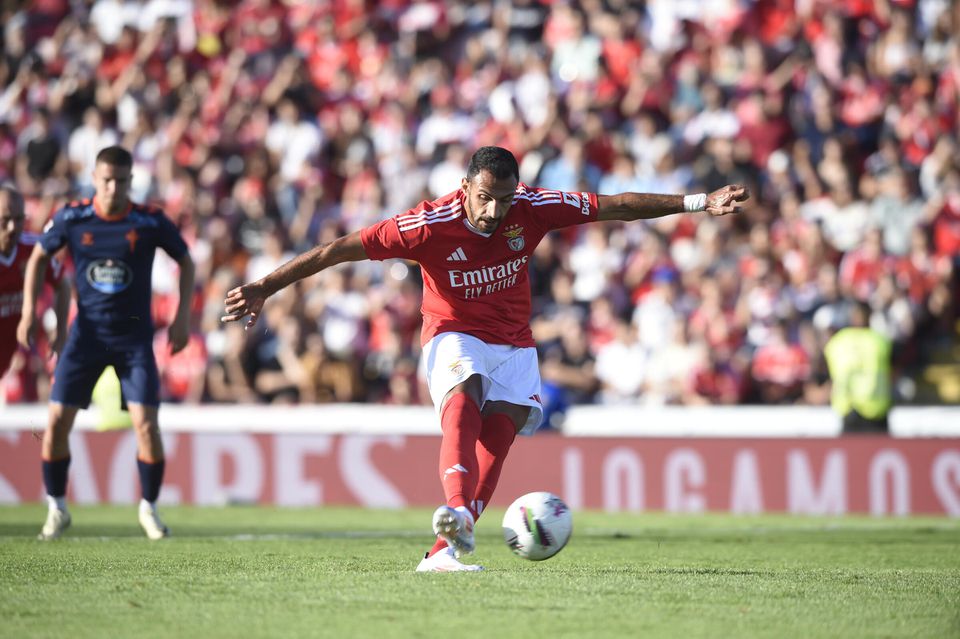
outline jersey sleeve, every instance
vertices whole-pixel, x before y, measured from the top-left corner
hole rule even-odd
[[[393,258],[413,259],[413,251],[408,241],[410,236],[400,232],[396,218],[389,218],[380,222],[367,227],[361,230],[361,241],[368,258],[375,260],[381,260]]]
[[[47,255],[51,255],[57,252],[67,243],[68,237],[65,210],[61,210],[54,215],[47,223],[43,230],[42,234],[37,241]]]
[[[179,231],[172,221],[164,214],[159,211],[153,214],[156,215],[159,223],[158,244],[170,257],[178,262],[188,251],[187,245]]]
[[[529,199],[532,211],[546,230],[556,229],[598,221],[598,211],[597,194],[586,192],[567,192],[528,187],[522,196]]]

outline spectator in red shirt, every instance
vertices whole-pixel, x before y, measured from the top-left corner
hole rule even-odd
[[[774,404],[793,403],[801,397],[804,382],[810,376],[810,360],[808,355],[800,345],[789,340],[787,322],[781,319],[772,325],[766,341],[754,352],[751,372],[760,400],[763,404]]]
[[[892,268],[893,260],[884,252],[881,228],[872,227],[867,232],[862,246],[853,249],[845,254],[840,263],[839,280],[842,294],[863,301],[867,300],[876,288],[881,275],[887,272]]]

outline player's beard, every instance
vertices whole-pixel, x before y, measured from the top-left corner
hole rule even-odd
[[[473,211],[468,202],[467,204],[467,219],[474,228],[483,233],[488,234],[493,233],[496,229],[498,225],[498,221],[488,222],[479,216],[474,216]],[[475,217],[476,223],[474,220]]]

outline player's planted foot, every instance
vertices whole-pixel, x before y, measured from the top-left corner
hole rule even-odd
[[[436,534],[446,540],[448,544],[454,551],[454,556],[458,558],[465,554],[473,553],[475,548],[474,527],[474,519],[471,513],[465,507],[452,508],[445,505],[437,508],[433,516],[433,529]]]
[[[437,552],[432,556],[425,556],[416,568],[416,572],[452,572],[465,571],[472,572],[484,570],[482,566],[476,565],[464,564],[457,560],[452,548],[449,546]]]
[[[157,540],[170,536],[169,528],[161,521],[154,507],[141,505],[139,512],[139,521],[141,526],[149,539],[153,540]]]
[[[71,517],[68,511],[52,508],[48,512],[47,518],[40,534],[38,534],[38,539],[43,541],[58,539],[62,534],[71,524]]]

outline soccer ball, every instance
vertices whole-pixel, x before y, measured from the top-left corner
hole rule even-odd
[[[519,557],[534,561],[545,560],[555,555],[568,543],[572,530],[572,517],[570,509],[560,497],[548,492],[531,492],[516,499],[507,509],[502,524],[504,538],[509,548]]]

